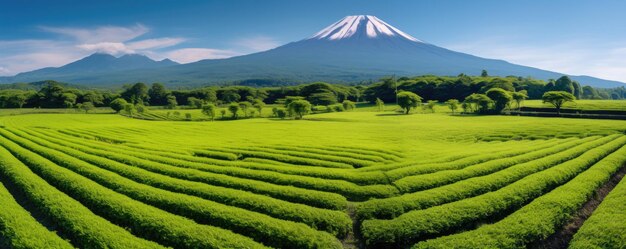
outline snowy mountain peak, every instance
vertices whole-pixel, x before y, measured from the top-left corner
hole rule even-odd
[[[406,39],[415,42],[423,42],[405,33],[374,16],[368,15],[355,15],[353,16],[348,16],[316,33],[311,39],[338,40],[353,37],[358,37],[379,38],[387,36],[388,37],[397,37]]]

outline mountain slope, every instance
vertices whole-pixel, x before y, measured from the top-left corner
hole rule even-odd
[[[463,73],[470,75],[478,75],[484,68],[490,75],[505,76],[512,75],[525,77],[529,76],[540,79],[556,79],[564,74],[509,63],[505,61],[483,58],[442,48],[422,41],[409,35],[373,16],[348,16],[318,32],[309,38],[287,44],[267,51],[225,59],[213,60],[204,60],[188,64],[160,67],[157,71],[150,68],[134,69],[123,71],[84,71],[80,74],[72,75],[55,75],[52,79],[75,83],[119,83],[139,81],[148,82],[161,82],[173,84],[194,84],[221,83],[253,79],[269,79],[284,82],[307,82],[311,81],[354,82],[379,78],[387,75],[409,76],[429,74],[438,75],[456,75]],[[600,87],[608,87],[625,86],[621,82],[605,80],[586,76],[571,76],[584,85]],[[44,79],[40,77],[34,80]]]
[[[51,79],[54,80],[66,80],[75,83],[90,83],[77,80],[91,74],[108,73],[141,69],[151,69],[177,65],[177,63],[167,59],[160,61],[155,61],[143,55],[135,54],[128,54],[117,58],[109,54],[99,53],[95,53],[91,55],[79,60],[57,68],[50,67],[18,74],[10,79],[14,82],[22,81],[20,82],[43,80]]]

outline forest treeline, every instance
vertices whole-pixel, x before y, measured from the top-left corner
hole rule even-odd
[[[544,93],[550,91],[563,91],[571,93],[578,99],[626,99],[626,87],[606,89],[584,86],[566,76],[553,80],[546,81],[520,77],[493,77],[484,72],[482,76],[469,76],[462,74],[455,77],[433,76],[404,77],[398,78],[388,77],[372,83],[353,85],[342,85],[319,82],[294,86],[273,87],[225,86],[213,86],[182,90],[170,89],[159,83],[148,84],[142,83],[129,84],[118,90],[96,90],[50,81],[22,84],[5,85],[0,87],[0,108],[70,108],[83,106],[109,106],[112,101],[118,98],[123,98],[129,103],[154,106],[174,107],[178,105],[191,105],[200,106],[204,103],[226,104],[245,101],[251,102],[260,101],[270,104],[279,103],[289,96],[301,96],[315,106],[327,106],[341,103],[345,100],[360,102],[365,101],[373,103],[378,99],[388,103],[396,102],[396,93],[403,91],[412,92],[418,95],[425,101],[433,100],[443,102],[450,99],[463,100],[474,93],[483,94],[493,88],[500,88],[510,92],[523,92],[531,99],[541,99]]]

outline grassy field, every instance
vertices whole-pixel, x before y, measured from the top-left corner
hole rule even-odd
[[[569,102],[565,104],[562,108],[567,109],[590,110],[615,110],[626,111],[626,100],[577,100],[574,102]],[[551,108],[555,107],[547,103],[544,103],[540,100],[525,100],[522,105],[524,107],[534,107]]]
[[[386,112],[377,112],[370,106],[347,112],[310,115],[299,121],[262,118],[215,122],[147,121],[111,114],[44,113],[30,114],[0,110],[0,247],[33,248],[158,248],[163,247],[186,248],[465,248],[471,247],[514,248],[536,243],[556,232],[626,163],[626,121],[496,116],[450,116],[442,105],[435,112],[398,116],[389,105]],[[593,246],[623,248],[624,241],[609,241],[612,237],[593,237],[594,228],[619,207],[620,192],[606,198],[614,201],[597,209],[604,211],[573,241],[579,249]],[[602,233],[624,235],[624,222],[603,228]],[[176,110],[183,114],[189,112],[196,119],[203,119],[199,110]],[[154,114],[164,115],[172,110],[151,110]],[[265,107],[263,116],[269,116],[272,107]]]

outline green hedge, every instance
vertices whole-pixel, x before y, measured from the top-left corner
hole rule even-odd
[[[546,148],[540,149],[523,154],[499,159],[466,167],[462,169],[452,170],[444,170],[432,173],[405,177],[392,183],[402,192],[409,193],[436,187],[473,177],[482,176],[496,172],[518,164],[524,163],[557,153],[588,140],[574,140]]]
[[[574,236],[570,244],[570,248],[575,249],[604,248],[626,248],[626,181],[624,177],[619,184],[608,194],[591,216],[585,221],[583,225]],[[612,173],[615,167],[619,167],[621,162],[621,167],[626,167],[626,148],[622,147],[620,155],[616,152],[612,162],[607,162],[607,164],[612,164],[613,167],[608,166],[605,173]]]
[[[330,234],[317,231],[303,224],[277,219],[261,214],[242,209],[221,204],[195,197],[171,192],[141,184],[120,176],[114,173],[104,170],[62,153],[39,145],[1,130],[2,135],[37,153],[58,164],[114,190],[132,198],[160,208],[189,218],[201,223],[221,227],[245,235],[265,244],[274,247],[309,248],[341,248],[339,241]]]
[[[134,235],[155,241],[167,246],[185,248],[214,248],[218,246],[222,247],[245,248],[262,248],[263,246],[249,238],[234,233],[228,230],[210,226],[200,225],[189,219],[174,215],[135,200],[106,188],[69,170],[59,166],[26,149],[19,146],[12,141],[16,137],[0,128],[0,143],[38,175],[58,189],[66,193],[101,216],[121,226],[128,228]],[[115,243],[123,243],[118,241],[123,236],[116,233],[101,239],[111,241]],[[87,224],[92,227],[101,227],[97,223]],[[103,243],[103,241],[94,241],[94,243]],[[80,230],[76,233],[85,233]],[[9,141],[6,136],[13,139]],[[24,145],[28,141],[22,141]],[[120,248],[128,248],[128,245]],[[71,159],[67,157],[63,159]]]
[[[359,219],[370,219],[374,218],[385,219],[395,218],[403,213],[413,210],[422,209],[479,195],[487,192],[496,190],[532,174],[546,169],[577,157],[588,150],[601,145],[609,141],[614,138],[609,137],[600,139],[590,138],[581,139],[581,143],[586,142],[569,150],[565,150],[534,161],[519,164],[493,174],[468,179],[444,186],[427,190],[384,199],[376,199],[364,202],[357,206],[356,214]]]
[[[84,153],[78,150],[69,148],[69,142],[49,137],[37,136],[35,132],[25,131],[28,135],[22,132],[11,131],[15,134],[46,147],[57,150],[69,155],[111,171],[135,181],[156,187],[173,191],[198,196],[210,200],[258,212],[264,213],[277,218],[305,223],[311,227],[331,233],[338,236],[346,235],[352,224],[351,219],[343,212],[316,208],[300,204],[296,204],[249,192],[182,180],[154,173],[135,167],[130,167],[112,160]]]
[[[361,231],[366,244],[374,247],[379,246],[409,244],[429,236],[439,235],[452,230],[474,225],[475,223],[493,216],[504,215],[510,210],[520,207],[529,201],[544,194],[554,188],[568,181],[598,161],[619,148],[626,143],[626,136],[613,135],[616,139],[599,147],[590,150],[579,157],[522,179],[501,189],[478,196],[422,210],[410,211],[392,220],[366,220],[362,222]]]
[[[71,244],[61,238],[54,232],[49,230],[32,217],[30,213],[17,203],[11,194],[0,181],[0,198],[1,202],[0,209],[0,248],[13,248],[17,249],[40,248],[51,248],[55,249],[68,248],[74,248]],[[13,157],[7,154],[3,147],[0,148],[4,153],[0,152],[0,163],[4,166],[6,161],[11,160],[8,158],[3,160],[1,157]]]
[[[171,173],[165,173],[165,171],[176,171],[179,173],[183,171],[195,170],[251,179],[258,180],[274,184],[293,186],[302,188],[302,191],[309,191],[318,190],[328,192],[326,196],[331,198],[339,204],[340,209],[345,208],[346,202],[340,203],[340,198],[348,197],[352,200],[365,200],[374,197],[387,197],[397,195],[398,191],[395,187],[388,185],[369,185],[363,186],[341,180],[330,180],[311,177],[290,175],[268,171],[263,171],[233,167],[216,166],[170,158],[151,154],[148,152],[138,153],[116,150],[111,145],[107,146],[94,145],[81,145],[74,146],[74,148],[96,155],[118,161],[127,164],[143,167],[149,167],[151,171],[159,170],[159,173],[166,174],[172,176],[179,177]],[[303,203],[313,205],[326,199],[319,198]],[[171,167],[175,165],[175,169],[166,170]],[[246,190],[255,191],[258,189],[247,189]],[[244,178],[239,181],[246,181]],[[329,207],[327,205],[319,207]],[[339,197],[337,194],[344,195]],[[336,193],[334,197],[332,193]]]
[[[450,170],[461,169],[473,165],[515,156],[550,147],[563,141],[551,141],[540,145],[522,147],[524,148],[509,151],[505,151],[497,153],[481,154],[475,156],[467,157],[457,161],[449,162],[425,164],[421,164],[390,170],[385,173],[392,181],[395,181],[408,176],[431,173],[443,170]]]
[[[529,204],[498,222],[490,225],[485,225],[475,230],[418,243],[414,248],[457,248],[478,247],[501,248],[524,248],[532,242],[543,239],[557,232],[572,216],[577,211],[593,196],[597,188],[608,181],[620,168],[626,166],[626,146],[622,146],[622,148],[609,155],[567,183],[536,199]],[[624,212],[626,191],[626,187],[623,187],[621,200],[617,199],[612,200],[616,195],[609,195],[575,235],[570,248],[624,248],[626,244],[626,216]],[[603,209],[608,206],[615,208],[610,212],[604,213]],[[585,226],[594,227],[589,229]]]
[[[22,196],[37,209],[40,214],[56,224],[59,230],[71,240],[73,244],[79,247],[110,248],[161,248],[158,244],[135,237],[123,228],[115,225],[95,214],[83,205],[52,186],[35,174],[26,166],[12,155],[7,149],[12,147],[11,151],[20,155],[24,158],[30,156],[26,154],[21,154],[24,150],[0,137],[0,173],[5,184],[10,184],[19,191]],[[47,235],[39,234],[34,238]],[[2,213],[14,217],[11,213]],[[56,242],[53,246],[62,244]],[[3,206],[7,205],[3,199]]]

